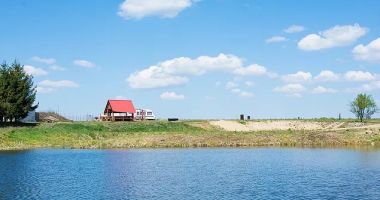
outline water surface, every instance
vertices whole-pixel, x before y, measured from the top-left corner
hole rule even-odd
[[[0,152],[0,199],[380,199],[380,151],[365,151],[345,149],[309,149],[287,148],[249,148],[247,149],[170,149],[114,150],[37,150]]]

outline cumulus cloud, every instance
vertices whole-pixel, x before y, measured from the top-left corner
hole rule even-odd
[[[293,83],[300,83],[307,82],[312,80],[312,74],[308,72],[298,71],[298,72],[293,74],[289,74],[282,76],[282,80],[286,82]]]
[[[337,93],[337,90],[331,88],[327,88],[320,86],[315,87],[312,91],[312,93],[316,94],[320,94],[333,93]]]
[[[180,85],[185,83],[188,82],[188,78],[181,76],[170,74],[164,71],[163,68],[156,66],[152,66],[147,69],[145,69],[141,71],[136,72],[130,75],[127,80],[131,88],[156,88],[163,87]]]
[[[36,56],[35,56],[31,58],[33,61],[42,63],[46,64],[51,65],[56,63],[56,60],[53,58],[44,58]]]
[[[358,24],[353,24],[355,25],[336,26],[318,33],[319,34],[310,34],[305,37],[298,42],[298,48],[308,51],[319,50],[321,49],[337,47],[350,45],[358,39],[363,36],[368,32],[368,28],[362,27]]]
[[[285,29],[284,28],[284,32],[289,33],[296,33],[304,31],[306,29],[302,26],[298,25],[291,25],[291,26]]]
[[[284,42],[288,40],[286,37],[280,36],[274,36],[272,37],[267,39],[266,42],[267,43],[275,43]]]
[[[119,8],[118,15],[126,19],[139,19],[150,16],[157,16],[163,18],[171,18],[175,17],[183,10],[192,6],[197,0],[126,0],[120,4]]]
[[[56,81],[50,80],[43,80],[37,84],[37,92],[42,93],[49,93],[61,88],[78,88],[79,86],[77,83],[69,80],[60,80]]]
[[[299,84],[288,84],[286,85],[274,88],[273,91],[276,92],[284,93],[289,95],[298,97],[302,96],[302,94],[306,89],[303,85]]]
[[[29,65],[25,65],[23,68],[25,72],[26,73],[33,76],[40,76],[47,75],[48,73],[48,72],[41,68],[36,67]]]
[[[374,40],[367,45],[365,45],[361,44],[355,47],[352,51],[353,54],[355,59],[364,61],[376,63],[380,63],[380,38],[378,38]]]
[[[244,68],[242,59],[234,55],[220,54],[214,57],[202,56],[194,59],[187,57],[182,57],[176,58],[162,62],[131,74],[127,79],[130,87],[135,88],[154,88],[172,86],[184,84],[189,80],[187,76],[199,76],[209,72],[217,72],[222,71],[236,74],[237,75],[262,75],[267,73],[266,67],[255,64]]]
[[[185,96],[181,94],[177,94],[174,92],[165,92],[161,94],[160,97],[161,99],[166,100],[182,100],[186,97]]]
[[[83,60],[79,59],[78,60],[74,60],[73,63],[78,66],[86,68],[91,68],[95,67],[95,64],[87,60]]]
[[[344,78],[348,81],[359,82],[371,81],[375,80],[375,76],[369,72],[357,71],[349,71],[344,74]]]
[[[328,81],[335,81],[339,80],[339,75],[329,70],[325,70],[321,71],[319,75],[317,75],[314,79],[317,81],[327,82]]]
[[[234,74],[239,75],[245,76],[246,75],[265,75],[267,73],[267,69],[266,68],[262,66],[257,64],[253,64],[246,67],[239,67],[234,70]]]

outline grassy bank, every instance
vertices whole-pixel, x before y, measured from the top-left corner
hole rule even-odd
[[[206,121],[188,121],[176,122],[156,121],[154,122],[78,122],[54,123],[44,123],[34,126],[28,126],[4,127],[0,128],[0,150],[11,149],[52,148],[141,148],[172,147],[227,147],[260,146],[326,146],[330,147],[347,146],[364,146],[368,145],[375,146],[380,145],[380,130],[361,130],[349,129],[330,131],[307,131],[299,130],[269,131],[247,132],[228,132],[211,125]]]

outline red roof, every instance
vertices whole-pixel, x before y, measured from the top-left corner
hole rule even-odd
[[[110,105],[112,112],[119,113],[135,113],[136,111],[134,106],[131,100],[108,100],[106,108],[107,110],[108,105]]]

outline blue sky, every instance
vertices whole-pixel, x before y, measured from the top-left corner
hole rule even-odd
[[[101,114],[107,99],[124,98],[133,100],[136,107],[153,109],[158,117],[203,118],[235,118],[242,112],[255,118],[336,117],[341,113],[343,117],[352,117],[348,105],[358,92],[366,92],[373,95],[376,101],[380,104],[380,7],[380,1],[338,0],[333,1],[321,0],[317,1],[225,0],[86,0],[81,1],[14,0],[1,2],[0,24],[2,28],[0,40],[0,59],[10,62],[16,59],[25,65],[25,71],[33,75],[38,92],[39,111],[56,110],[65,115]]]

